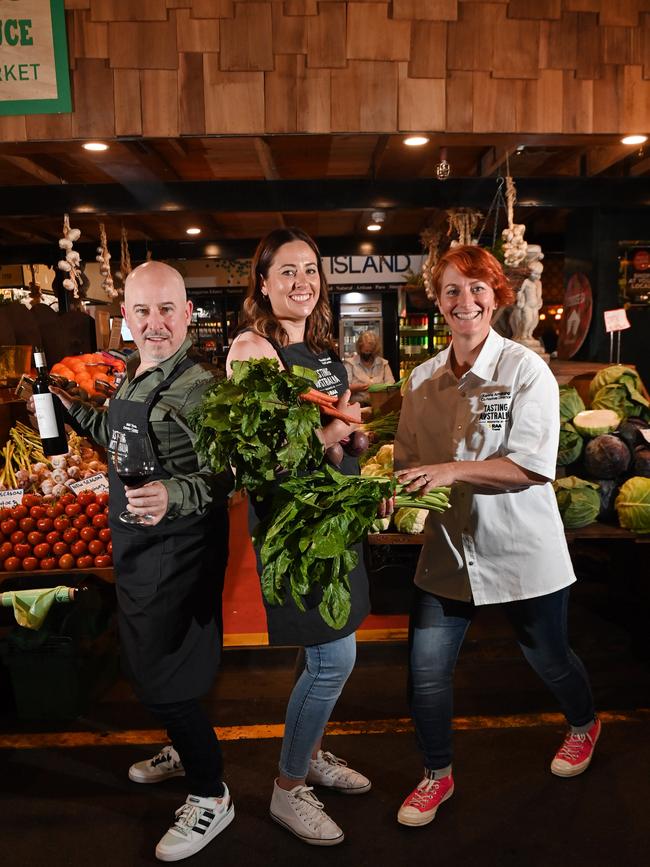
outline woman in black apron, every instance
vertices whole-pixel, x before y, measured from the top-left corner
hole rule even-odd
[[[341,630],[334,630],[323,621],[318,610],[322,591],[314,591],[305,600],[306,612],[299,611],[288,593],[286,603],[277,607],[265,603],[270,643],[276,645],[299,645],[305,648],[305,667],[294,687],[287,710],[281,755],[270,808],[272,818],[307,843],[315,845],[334,845],[343,841],[344,834],[325,812],[322,804],[312,793],[313,784],[348,794],[367,792],[371,786],[369,780],[332,754],[321,749],[321,741],[326,724],[354,664],[356,653],[355,631],[370,610],[368,584],[359,545],[359,564],[350,575],[351,609],[349,620]],[[266,357],[274,358],[288,370],[296,363],[317,372],[316,388],[339,398],[337,407],[360,418],[358,405],[348,406],[349,392],[345,366],[331,350],[331,315],[320,255],[314,241],[302,229],[275,230],[260,242],[253,260],[248,294],[244,306],[244,323],[229,353],[228,366],[235,360]],[[321,437],[326,448],[352,432],[347,424],[336,419],[322,429]],[[340,470],[346,474],[358,474],[358,462],[346,456]],[[264,513],[266,503],[256,504],[258,517]]]

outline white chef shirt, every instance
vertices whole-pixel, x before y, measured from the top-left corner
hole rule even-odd
[[[506,457],[518,465],[550,480],[554,479],[559,433],[559,394],[557,384],[547,365],[533,352],[491,330],[472,368],[458,380],[451,368],[448,348],[413,370],[404,400],[395,445],[395,467],[402,468],[447,462]],[[551,481],[513,492],[477,493],[468,482],[453,485],[450,510],[442,514],[430,513],[425,524],[423,546],[414,581],[422,589],[448,598],[471,601],[478,605],[514,601],[552,593],[573,583],[575,578]]]

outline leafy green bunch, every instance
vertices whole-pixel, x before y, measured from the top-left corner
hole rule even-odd
[[[347,622],[350,612],[350,591],[349,574],[358,563],[358,554],[349,549],[364,537],[375,520],[378,506],[382,499],[398,494],[397,504],[442,511],[448,508],[449,488],[436,488],[425,497],[409,497],[400,493],[404,487],[391,478],[346,476],[327,465],[307,478],[290,479],[282,483],[271,514],[255,530],[255,542],[261,544],[262,576],[262,589],[268,604],[284,604],[288,588],[298,610],[305,611],[304,598],[320,584],[322,591],[319,612],[324,621],[334,629],[340,629]]]
[[[279,469],[293,475],[319,464],[323,457],[323,446],[315,431],[321,426],[319,408],[312,403],[300,401],[298,396],[312,389],[317,375],[306,367],[294,366],[291,372],[281,370],[276,359],[263,358],[232,362],[232,378],[219,382],[205,394],[201,404],[190,418],[190,423],[197,436],[196,449],[204,455],[215,472],[221,472],[232,465],[236,474],[236,488],[263,493],[270,488]]]

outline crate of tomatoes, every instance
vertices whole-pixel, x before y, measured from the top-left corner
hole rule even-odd
[[[56,499],[25,493],[20,504],[0,509],[0,572],[22,572],[80,569],[100,569],[112,566],[112,547],[110,530],[108,526],[108,494],[86,490],[77,494],[65,493]]]

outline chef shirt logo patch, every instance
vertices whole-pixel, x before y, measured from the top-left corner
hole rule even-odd
[[[479,420],[479,424],[484,425],[493,430],[502,430],[504,425],[508,418],[511,400],[511,391],[495,391],[482,394],[481,399],[483,407]]]

